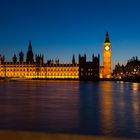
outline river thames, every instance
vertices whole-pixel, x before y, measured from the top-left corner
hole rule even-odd
[[[140,84],[136,83],[120,82],[103,81],[99,82],[90,82],[68,81],[47,81],[34,80],[32,81],[0,81],[0,130],[19,130],[43,132],[57,132],[75,134],[86,134],[104,136],[114,136],[123,137],[140,138]]]

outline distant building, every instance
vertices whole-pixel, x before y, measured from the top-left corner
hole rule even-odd
[[[139,61],[137,57],[133,57],[132,59],[128,60],[126,65],[125,66],[123,65],[118,64],[116,65],[114,70],[113,71],[113,77],[117,79],[119,79],[127,77],[135,77],[140,76],[140,59]]]
[[[99,54],[98,57],[94,57],[94,54],[92,60],[93,61],[88,61],[87,63],[86,56],[86,55],[83,56],[79,55],[79,79],[82,80],[92,80],[90,81],[94,80],[98,80],[99,78]]]
[[[72,63],[73,64],[60,64],[58,59],[54,60],[48,60],[48,62],[46,63],[44,63],[44,56],[40,54],[41,55],[35,55],[35,59],[34,56],[34,54],[32,50],[32,45],[30,40],[26,57],[26,63],[24,60],[24,53],[21,51],[19,54],[19,61],[17,58],[16,54],[14,54],[12,62],[5,62],[5,57],[0,55],[0,77],[19,78],[25,78],[29,79],[33,78],[37,78],[56,79],[79,79],[79,66],[75,61],[75,57],[73,54]]]
[[[46,78],[49,79],[79,79],[79,68],[78,64],[50,64],[52,65],[47,64],[46,67]]]
[[[104,78],[106,79],[107,77],[107,79],[112,78],[111,62],[112,50],[112,46],[110,41],[108,32],[107,31],[105,38],[105,40],[103,46],[103,66],[100,66],[99,71],[99,76],[101,79]]]
[[[111,57],[112,49],[108,33],[106,33],[106,36],[103,48],[103,53],[104,55],[103,60],[104,66],[100,66],[100,55],[96,56],[92,55],[92,61],[87,61],[86,59],[86,55],[83,56],[79,55],[79,64],[77,64],[75,60],[75,56],[73,55],[71,64],[60,64],[59,59],[53,60],[48,60],[47,63],[44,63],[44,57],[42,54],[36,55],[34,57],[34,53],[33,53],[31,41],[30,40],[27,52],[25,60],[24,57],[24,53],[21,51],[19,54],[19,60],[16,54],[14,54],[12,61],[13,62],[6,62],[5,60],[5,56],[0,56],[0,77],[19,78],[29,78],[27,79],[33,78],[37,78],[56,79],[70,79],[89,80],[97,80],[100,78],[111,78]]]

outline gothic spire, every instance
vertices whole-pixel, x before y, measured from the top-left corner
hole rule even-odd
[[[19,54],[19,62],[22,63],[23,63],[24,59],[24,53],[21,51]]]
[[[108,32],[106,32],[105,43],[110,42],[109,36]]]
[[[32,44],[30,39],[29,44],[28,50],[32,51]]]
[[[33,54],[31,41],[30,40],[28,49],[27,53],[26,62],[32,64],[33,64],[34,60],[34,54]]]
[[[72,64],[73,64],[77,63],[75,61],[75,55],[73,54],[72,60]]]

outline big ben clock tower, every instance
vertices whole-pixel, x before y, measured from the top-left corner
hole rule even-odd
[[[111,78],[111,61],[112,47],[109,39],[109,35],[107,31],[105,41],[103,47],[103,63],[104,67],[103,72],[103,78]]]

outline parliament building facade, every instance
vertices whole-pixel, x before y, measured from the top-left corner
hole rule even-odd
[[[19,59],[17,59],[17,57],[14,53],[13,59],[10,63],[5,61],[5,57],[0,55],[0,77],[3,78],[12,78],[31,79],[35,78],[44,79],[70,79],[89,80],[97,80],[100,78],[111,78],[111,44],[110,42],[108,33],[106,33],[106,36],[105,41],[103,47],[103,56],[104,54],[103,60],[104,66],[100,66],[100,55],[96,56],[92,55],[92,61],[87,61],[86,59],[86,55],[83,56],[79,55],[79,63],[75,63],[75,58],[74,54],[72,60],[71,64],[63,64],[59,63],[59,60],[48,60],[47,63],[44,63],[44,56],[42,55],[38,55],[34,56],[34,54],[32,50],[32,45],[30,40],[29,44],[28,49],[26,56],[26,60],[24,60],[24,53],[21,51],[19,54]]]

